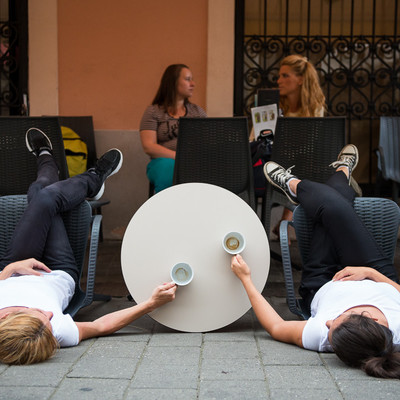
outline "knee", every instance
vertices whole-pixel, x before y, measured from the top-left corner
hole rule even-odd
[[[47,187],[37,192],[31,202],[32,206],[35,206],[36,209],[42,211],[50,210],[56,208],[57,204],[57,194],[53,191],[49,189]]]
[[[171,159],[163,158],[159,158],[151,161],[148,165],[147,170],[147,174],[148,178],[154,185],[156,193],[171,186],[172,186],[173,180],[174,168],[175,160]]]

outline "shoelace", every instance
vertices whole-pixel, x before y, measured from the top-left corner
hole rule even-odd
[[[277,180],[280,185],[284,185],[286,182],[286,180],[292,176],[291,170],[296,166],[294,165],[289,168],[285,170],[279,168],[279,169],[271,174],[271,176],[272,178]]]
[[[341,159],[331,163],[330,166],[336,168],[342,165],[351,168],[355,161],[355,156],[353,155],[348,155],[342,154],[341,157]]]

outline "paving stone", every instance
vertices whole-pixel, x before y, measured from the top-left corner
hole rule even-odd
[[[355,381],[360,380],[373,379],[360,369],[358,368],[352,368],[343,363],[335,354],[321,354],[321,358],[324,362],[328,371],[335,380],[350,380]]]
[[[140,365],[157,365],[161,366],[168,365],[198,365],[200,358],[200,347],[166,347],[154,346],[152,347],[148,346],[145,352],[142,360]]]
[[[8,387],[2,387],[1,390],[0,398],[6,400],[4,399],[11,400],[44,400],[50,399],[51,395],[54,393],[55,389],[51,387],[25,387],[21,388],[20,386],[12,386]]]
[[[126,379],[131,379],[134,373],[138,360],[135,358],[120,358],[98,357],[85,357],[77,362],[72,371],[67,374],[67,377],[72,378],[103,378]]]
[[[243,359],[247,358],[254,359],[258,356],[258,351],[255,340],[252,342],[226,342],[222,341],[216,342],[205,342],[203,352],[203,358],[238,358]]]
[[[81,345],[73,347],[67,348],[63,348],[59,349],[53,357],[46,362],[49,363],[55,363],[59,362],[66,363],[74,363],[80,358],[87,352],[89,347],[87,346],[79,346]]]
[[[221,380],[219,381],[215,380],[213,381],[201,381],[199,395],[199,400],[268,400],[269,398],[268,390],[264,380],[243,381]]]
[[[270,389],[301,389],[306,386],[310,389],[319,389],[323,388],[330,389],[335,389],[336,386],[333,380],[325,368],[321,366],[268,366],[265,367],[267,379]]]
[[[258,339],[258,342],[264,365],[324,365],[318,353],[300,348],[296,346],[284,343],[278,342],[269,337],[262,339]]]
[[[369,377],[368,380],[354,382],[350,380],[343,381],[339,381],[338,385],[342,393],[345,400],[363,400],[368,399],[379,400],[398,399],[400,396],[400,380],[395,380],[381,379]]]
[[[95,379],[73,378],[66,378],[61,384],[52,398],[52,400],[77,399],[96,400],[100,399],[115,400],[123,399],[125,390],[126,390],[129,384],[129,380],[115,379]]]
[[[146,344],[145,342],[114,341],[98,341],[86,351],[85,357],[116,358],[129,358],[136,359],[141,357]]]
[[[159,333],[152,336],[149,342],[149,346],[175,346],[179,347],[190,346],[196,346],[200,347],[202,343],[203,337],[202,333]]]
[[[216,332],[208,333],[204,334],[204,342],[217,342],[226,341],[230,342],[235,341],[235,342],[242,341],[254,341],[255,338],[253,329],[248,329],[244,331],[230,332]]]
[[[343,400],[341,393],[336,389],[332,388],[328,389],[322,389],[314,388],[310,389],[306,387],[301,388],[303,389],[283,389],[272,389],[270,395],[271,400],[334,400]]]
[[[101,337],[97,339],[97,342],[107,342],[111,341],[122,342],[143,342],[147,343],[150,339],[153,333],[143,333],[142,331],[135,328],[126,327],[119,331],[109,336]]]
[[[177,389],[173,388],[165,389],[138,389],[129,389],[125,400],[153,400],[155,399],[160,400],[197,400],[197,389]]]
[[[201,372],[200,376],[201,380],[235,380],[239,381],[250,380],[263,380],[265,377],[260,361],[256,359],[236,359],[229,358],[225,359],[204,359],[201,366]]]
[[[130,389],[144,388],[187,389],[197,389],[198,384],[199,370],[198,366],[188,365],[173,365],[165,364],[160,366],[159,364],[147,364],[146,366],[140,365],[134,377]]]
[[[26,387],[31,386],[41,386],[56,387],[71,368],[71,363],[55,363],[45,362],[37,364],[25,366],[9,366],[0,376],[0,387],[11,386],[15,387],[16,386]]]

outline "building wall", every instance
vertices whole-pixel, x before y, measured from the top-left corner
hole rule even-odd
[[[161,0],[120,0],[113,2],[106,0],[29,0],[29,87],[31,115],[92,115],[98,156],[111,147],[118,147],[124,152],[124,164],[120,172],[107,183],[105,197],[111,200],[111,204],[103,208],[105,237],[120,237],[133,214],[148,197],[148,185],[145,170],[148,159],[141,149],[138,130],[142,113],[154,96],[162,74],[167,65],[174,63],[185,63],[192,69],[197,87],[191,101],[204,107],[210,116],[231,116],[233,108],[234,12],[234,0],[191,0],[190,4],[182,0],[165,1]]]

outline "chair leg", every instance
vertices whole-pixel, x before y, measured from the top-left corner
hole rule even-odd
[[[392,181],[392,198],[394,202],[398,203],[399,199],[399,188],[400,184],[398,182],[394,181]]]

